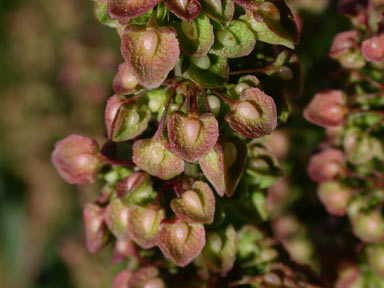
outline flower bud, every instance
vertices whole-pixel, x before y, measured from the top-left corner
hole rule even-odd
[[[220,99],[218,97],[211,95],[207,97],[209,108],[209,109],[212,113],[214,116],[218,116],[219,112],[220,112],[221,104]]]
[[[175,66],[180,54],[178,41],[176,36],[176,32],[170,27],[165,27],[157,29],[151,28],[144,28],[134,25],[130,25],[126,29],[122,38],[121,52],[128,65],[130,71],[137,79],[141,85],[148,89],[158,88],[166,78],[168,74]]]
[[[115,243],[115,246],[112,258],[112,263],[119,263],[121,262],[130,256],[131,256],[135,255],[136,249],[136,248],[132,241],[128,239],[117,239]]]
[[[102,164],[102,161],[99,152],[98,144],[92,139],[78,135],[73,134],[56,143],[55,148],[51,155],[51,160],[61,177],[68,183],[73,184],[83,185],[87,183],[93,182],[97,179],[98,170]]]
[[[142,139],[135,142],[132,148],[133,150],[133,161],[137,166],[151,175],[159,178],[165,180],[171,179],[177,175],[181,174],[184,170],[184,161],[164,148],[169,145],[164,138],[158,139],[153,138],[151,139]]]
[[[319,197],[321,201],[325,206],[328,212],[334,215],[342,216],[346,214],[348,207],[349,202],[352,195],[351,191],[345,187],[343,187],[337,182],[324,182],[319,184],[317,192]]]
[[[384,276],[384,245],[382,244],[372,244],[374,245],[369,245],[366,249],[366,251],[368,259],[368,263],[370,267],[377,275]]]
[[[200,12],[200,6],[199,1],[195,0],[167,0],[169,1],[165,1],[165,4],[169,10],[176,15],[188,21],[195,19],[199,14]]]
[[[235,261],[236,257],[237,249],[237,233],[232,225],[228,225],[227,227],[216,231],[212,231],[207,234],[207,242],[204,248],[202,253],[204,260],[209,268],[212,272],[224,274],[231,270]]]
[[[186,161],[191,162],[196,162],[209,152],[213,148],[217,141],[219,136],[218,123],[216,119],[213,115],[208,113],[201,116],[189,115],[182,114],[181,112],[175,112],[170,118],[167,125],[169,142],[170,142],[169,149],[172,153]]]
[[[209,153],[206,154],[199,162],[200,167],[205,176],[215,189],[218,194],[222,197],[226,194],[230,198],[235,191],[237,187],[244,170],[245,164],[247,157],[247,151],[245,142],[237,139],[229,139],[228,141],[220,140]]]
[[[158,246],[166,258],[172,260],[177,266],[184,267],[200,254],[205,244],[205,230],[203,224],[189,224],[181,220],[180,220],[160,224],[161,226],[158,238]]]
[[[100,207],[95,204],[91,203],[85,203],[83,206],[83,219],[85,228],[86,236],[86,241],[88,250],[92,253],[96,253],[104,247],[108,241],[109,236],[109,232],[107,228],[104,216],[104,210],[106,209]]]
[[[249,138],[257,138],[271,133],[277,127],[277,115],[276,106],[273,98],[265,94],[264,92],[257,88],[244,89],[239,101],[231,107],[231,111],[225,118],[233,130],[234,130]]]
[[[132,275],[131,271],[127,270],[123,270],[114,277],[112,284],[112,288],[125,288],[130,287],[128,284],[132,276]]]
[[[312,99],[305,109],[303,115],[306,120],[317,125],[324,127],[331,127],[338,126],[343,124],[348,110],[345,104],[345,97],[344,93],[340,90],[329,90],[316,94]]]
[[[146,268],[142,268],[133,274],[130,279],[127,287],[130,288],[166,288],[166,286],[162,279],[158,277],[159,273],[159,271],[154,267],[144,267]]]
[[[108,14],[111,19],[119,20],[119,22],[123,24],[127,24],[131,18],[134,18],[141,15],[145,13],[157,5],[160,0],[146,0],[142,1],[130,0],[108,0]]]
[[[153,190],[151,178],[146,173],[140,172],[135,172],[117,183],[116,190],[117,188],[117,194],[124,203],[128,205],[137,205],[135,204],[145,205],[153,201],[156,196],[155,190]]]
[[[362,53],[365,59],[371,62],[383,62],[384,60],[384,33],[382,33],[374,36],[363,41],[361,49],[362,49]]]
[[[170,204],[172,209],[178,218],[186,221],[189,223],[196,223],[209,224],[213,222],[215,211],[215,198],[213,193],[209,186],[205,183],[201,181],[197,181],[193,183],[192,188],[187,190],[182,193],[180,198],[173,199]]]
[[[334,179],[343,173],[345,169],[344,159],[344,155],[342,151],[337,149],[329,148],[318,153],[312,156],[311,156],[308,167],[308,174],[312,180],[316,182],[320,182],[329,181]]]
[[[135,205],[128,209],[128,234],[131,239],[141,247],[147,249],[156,246],[157,242],[157,237],[159,229],[160,222],[165,218],[165,213],[163,209],[158,209],[147,207],[146,208]]]
[[[116,94],[130,94],[134,92],[138,84],[138,82],[136,78],[129,70],[128,64],[126,63],[121,63],[118,68],[118,72],[115,77],[113,81],[113,89]]]
[[[115,237],[119,239],[125,239],[129,238],[128,231],[128,220],[129,214],[128,207],[123,204],[119,198],[114,198],[108,205],[105,211],[106,224]]]
[[[114,95],[108,99],[107,104],[105,110],[105,125],[107,129],[108,138],[112,137],[111,133],[113,122],[121,106],[123,105],[124,101],[123,97],[122,97],[118,95]]]
[[[351,218],[352,222],[353,233],[360,239],[368,243],[379,242],[384,241],[384,220],[380,212],[376,211],[362,213],[361,212]]]

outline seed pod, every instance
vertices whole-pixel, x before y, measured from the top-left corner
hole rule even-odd
[[[105,215],[106,223],[108,227],[115,237],[119,239],[129,239],[128,228],[128,218],[129,214],[128,207],[122,203],[122,201],[118,198],[113,198],[108,205],[105,211]]]
[[[142,139],[135,142],[132,148],[133,150],[133,161],[137,166],[151,175],[157,177],[161,179],[166,180],[170,179],[180,174],[184,171],[184,161],[170,152],[165,148],[168,144],[164,138],[157,139],[154,138],[150,139]]]
[[[363,241],[369,243],[380,242],[384,242],[384,221],[383,217],[379,211],[375,211],[367,212],[363,213],[361,212],[353,216],[351,220],[353,232],[355,236],[356,236]]]
[[[183,267],[187,266],[190,262],[200,254],[205,244],[205,232],[203,224],[189,224],[181,220],[176,220],[171,222],[161,224],[161,226],[158,238],[158,246],[166,258],[170,259],[178,266]]]
[[[212,184],[218,194],[222,197],[226,194],[230,198],[235,191],[243,173],[247,156],[247,151],[245,142],[238,139],[229,139],[228,141],[220,140],[209,153],[202,158],[199,162],[200,167],[208,181]]]
[[[85,228],[86,236],[86,240],[88,251],[91,253],[96,253],[100,250],[107,244],[109,237],[109,232],[107,228],[104,216],[104,209],[95,204],[91,203],[85,203],[83,206],[83,219]]]
[[[123,270],[114,277],[111,288],[125,288],[129,287],[128,284],[132,276],[132,274],[130,270]]]
[[[136,248],[132,241],[129,239],[117,239],[115,243],[115,246],[112,258],[112,263],[119,263],[121,262],[130,256],[134,256],[136,252]]]
[[[251,88],[243,90],[240,101],[236,101],[231,107],[231,111],[225,118],[232,129],[249,138],[257,138],[271,133],[277,127],[277,115],[276,106],[273,98],[269,96],[259,89],[257,88]]]
[[[202,7],[203,12],[213,19],[220,22],[228,22],[232,20],[234,12],[234,3],[230,0],[201,0],[200,3]]]
[[[120,23],[124,24],[128,24],[130,19],[141,15],[147,12],[151,9],[157,5],[160,0],[146,0],[142,1],[134,0],[108,0],[108,14],[111,19],[117,19]]]
[[[201,181],[195,181],[190,189],[186,190],[182,193],[180,198],[173,199],[170,205],[172,209],[178,218],[188,222],[189,223],[196,223],[209,224],[213,221],[215,213],[215,198],[213,193],[209,186],[205,183]]]
[[[191,56],[200,57],[206,56],[214,42],[214,36],[213,27],[210,22],[209,18],[205,14],[200,14],[197,18],[192,21],[188,22],[187,21],[175,22],[172,24],[177,32],[181,50],[186,54]]]
[[[115,77],[113,81],[113,89],[116,94],[122,94],[124,95],[133,93],[138,85],[138,82],[136,78],[129,70],[129,65],[126,63],[121,63],[118,68],[118,72]]]
[[[216,34],[216,40],[210,52],[211,53],[220,56],[230,58],[236,58],[245,56],[250,54],[254,48],[256,41],[254,34],[248,27],[246,23],[239,21],[231,21],[228,27],[224,29],[218,30]]]
[[[352,30],[348,31],[342,32],[336,35],[333,41],[329,54],[330,58],[337,59],[347,54],[356,47],[356,42],[359,36],[359,32],[356,30]]]
[[[165,211],[162,209],[158,209],[150,207],[141,207],[136,205],[128,208],[128,234],[131,239],[141,247],[145,249],[151,248],[157,245],[157,237],[159,229],[160,222],[165,218]]]
[[[128,65],[130,71],[137,79],[141,85],[148,89],[159,87],[166,78],[169,72],[174,68],[180,54],[178,41],[176,33],[174,29],[170,27],[165,27],[157,29],[150,27],[147,28],[136,25],[131,25],[126,28],[122,37],[121,52]]]
[[[158,277],[159,273],[159,271],[154,267],[144,267],[146,268],[142,268],[136,272],[132,275],[129,281],[128,288],[161,288],[166,288],[166,286],[163,281],[163,280]]]
[[[311,156],[308,167],[308,174],[312,180],[316,182],[320,182],[329,181],[334,179],[340,175],[343,175],[345,170],[344,155],[343,151],[337,149],[329,148],[318,153],[312,156]]]
[[[374,36],[363,41],[361,49],[362,49],[362,53],[365,59],[371,62],[377,63],[378,62],[383,62],[384,60],[384,33],[382,33]]]
[[[112,136],[112,128],[113,122],[116,117],[117,113],[122,105],[124,104],[124,98],[118,95],[112,95],[108,100],[106,105],[104,117],[105,119],[105,125],[107,129],[108,138],[110,139]]]
[[[108,8],[107,7],[108,3],[105,1],[95,1],[94,3],[93,12],[94,16],[101,24],[114,28],[118,27],[119,25],[118,21],[110,19],[107,12]]]
[[[172,153],[186,161],[191,162],[196,162],[209,152],[213,148],[217,141],[219,136],[218,123],[216,119],[212,114],[208,113],[200,116],[192,114],[186,115],[180,112],[175,112],[170,118],[167,126],[169,142],[169,149]]]
[[[319,93],[317,93],[305,109],[303,115],[306,120],[317,125],[324,127],[333,127],[342,125],[344,123],[348,110],[346,103],[344,92],[340,90],[329,90]]]
[[[61,177],[68,183],[82,185],[93,182],[97,179],[98,171],[102,164],[102,161],[99,152],[98,144],[92,139],[78,135],[73,134],[56,143],[55,148],[51,155],[51,160]]]
[[[117,192],[117,196],[121,199],[124,204],[129,205],[146,205],[154,200],[156,194],[154,190],[153,190],[151,178],[146,173],[140,172],[136,172],[118,182],[116,188]]]
[[[106,120],[106,125],[112,125],[107,127],[107,131],[109,131],[111,139],[116,142],[120,142],[132,139],[138,136],[145,131],[148,125],[151,115],[150,111],[146,105],[136,105],[136,103],[129,103],[121,105],[117,109],[120,101],[113,97],[108,101],[105,114]],[[112,123],[109,120],[114,116]]]
[[[319,184],[317,191],[319,197],[322,202],[329,213],[334,215],[341,216],[345,215],[352,195],[351,191],[347,188],[342,186],[337,182],[331,181],[333,182],[324,182]]]
[[[262,2],[258,2],[243,0],[235,0],[235,2],[246,8],[247,14],[239,18],[247,22],[256,34],[256,39],[268,43],[278,45],[283,45],[289,48],[293,49],[295,44],[298,44],[300,37],[298,29],[292,13],[290,9],[283,0],[271,0]]]
[[[207,243],[202,252],[203,258],[209,268],[212,272],[217,273],[225,274],[233,268],[234,262],[236,258],[237,248],[237,233],[232,225],[228,225],[228,226],[220,230],[212,231],[207,234]]]
[[[166,0],[165,3],[166,6],[171,12],[187,21],[190,21],[194,19],[199,15],[200,11],[200,4],[198,0]]]

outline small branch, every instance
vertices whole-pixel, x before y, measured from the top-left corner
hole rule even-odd
[[[212,92],[219,97],[224,101],[229,104],[234,104],[235,102],[235,100],[231,99],[226,96],[223,95],[217,91],[213,89],[211,89]]]
[[[201,90],[203,94],[204,101],[207,111],[211,112],[211,111],[208,100],[206,92],[204,88],[202,89]]]
[[[384,85],[379,82],[376,81],[369,77],[362,74],[358,71],[354,70],[356,71],[353,71],[355,75],[359,78],[368,82],[373,86],[381,90],[384,90]]]
[[[105,163],[105,164],[116,165],[130,167],[135,167],[135,164],[133,162],[124,160],[114,159],[108,157],[104,155],[102,155],[102,158]]]

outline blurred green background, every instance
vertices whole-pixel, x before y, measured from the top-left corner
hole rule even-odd
[[[105,130],[103,122],[103,109],[107,98],[112,95],[111,82],[118,65],[122,61],[119,52],[119,37],[114,31],[99,24],[92,18],[92,0],[14,0],[0,2],[0,222],[0,288],[48,287],[53,288],[68,287],[88,288],[109,287],[113,276],[121,268],[110,263],[111,246],[97,255],[91,255],[86,251],[81,216],[81,206],[83,202],[94,199],[98,189],[97,184],[85,187],[70,186],[60,179],[50,162],[50,154],[56,141],[72,133],[79,133],[95,139],[100,143],[104,142]],[[347,27],[347,22],[331,7],[322,14],[302,13],[304,25],[302,45],[297,49],[303,63],[305,83],[304,96],[292,106],[293,114],[285,128],[292,142],[290,154],[284,165],[299,198],[289,209],[299,218],[303,217],[313,239],[326,242],[313,244],[319,249],[331,241],[316,236],[317,227],[329,217],[318,201],[313,185],[304,176],[307,159],[322,137],[322,130],[307,123],[301,118],[301,109],[314,93],[324,88],[336,88],[337,83],[331,83],[326,75],[333,69],[326,57],[333,36]]]

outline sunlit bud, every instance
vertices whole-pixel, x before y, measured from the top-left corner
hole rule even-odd
[[[209,224],[213,221],[215,212],[215,198],[213,193],[209,186],[205,183],[201,181],[197,181],[193,183],[192,188],[187,190],[182,193],[181,198],[176,198],[171,201],[171,207],[172,209],[179,219],[183,219],[189,223],[198,223]]]
[[[120,94],[129,94],[135,91],[136,86],[137,88],[138,82],[136,78],[133,74],[129,72],[128,64],[127,63],[123,63],[119,65],[118,72],[115,77],[113,81],[113,89],[115,93]]]
[[[163,209],[157,209],[148,207],[146,208],[135,205],[129,208],[128,225],[128,233],[130,238],[141,247],[146,249],[154,247],[157,243],[157,237],[159,229],[160,222],[165,218],[165,213]]]
[[[85,228],[86,236],[87,247],[90,253],[96,253],[106,245],[109,237],[109,232],[106,225],[104,215],[104,209],[95,204],[91,203],[85,203],[83,206],[83,219]]]
[[[82,185],[95,181],[98,174],[98,169],[102,166],[102,161],[99,152],[98,144],[92,139],[78,135],[73,134],[56,143],[55,148],[51,155],[51,160],[61,177],[68,183]]]
[[[170,142],[169,149],[172,153],[186,161],[191,162],[196,162],[211,150],[216,143],[219,135],[218,123],[215,117],[209,113],[199,116],[190,114],[186,115],[180,112],[175,112],[170,118],[167,125],[169,142]]]
[[[244,82],[237,84],[235,88],[236,94],[237,92],[240,96],[242,94],[243,90],[248,89],[246,88],[250,88],[250,86],[246,83],[242,83]]]
[[[335,215],[342,216],[346,213],[350,199],[352,195],[351,191],[347,188],[342,186],[337,182],[324,182],[319,184],[317,192],[319,197],[321,201],[325,206],[328,212]]]
[[[219,30],[217,34],[217,38],[222,45],[229,47],[231,47],[237,44],[237,41],[232,32],[226,29],[222,29],[224,30]]]
[[[344,155],[343,151],[336,149],[331,148],[321,151],[320,153],[313,155],[310,159],[308,167],[308,174],[312,180],[318,182],[329,181],[343,174],[345,169],[344,159]]]
[[[205,233],[204,226],[200,224],[189,224],[180,220],[178,221],[170,222],[161,224],[161,229],[158,238],[158,246],[166,258],[170,259],[178,266],[184,267],[200,254],[205,244]]]
[[[262,13],[277,22],[280,21],[280,17],[281,18],[279,10],[276,5],[275,5],[271,2],[270,2],[267,1],[260,4],[259,8]]]
[[[192,63],[198,67],[199,68],[203,70],[207,70],[210,66],[211,64],[209,56],[204,56],[200,58],[196,57],[193,56],[191,59]]]
[[[352,226],[354,234],[359,238],[364,241],[369,243],[378,242],[382,242],[384,239],[384,221],[382,215],[377,211],[373,211],[371,212],[363,213],[359,213],[352,217]]]
[[[366,59],[371,62],[383,62],[384,60],[384,33],[382,33],[374,36],[363,41],[361,49],[362,49],[362,53],[365,59]]]
[[[217,116],[219,114],[221,106],[221,103],[219,98],[215,96],[211,95],[207,97],[209,108],[213,115]]]
[[[151,175],[166,180],[170,179],[183,172],[184,170],[184,161],[167,150],[166,150],[165,146],[169,145],[164,138],[159,139],[142,139],[135,142],[133,146],[133,161],[137,166]]]
[[[287,66],[282,66],[276,72],[279,77],[285,80],[292,80],[294,76],[292,70]]]
[[[153,113],[158,112],[158,111],[163,103],[162,103],[161,99],[152,98],[151,100],[150,98],[149,104],[148,102],[149,107]]]
[[[317,125],[324,127],[332,127],[341,125],[344,123],[346,115],[348,111],[347,107],[345,103],[345,97],[344,93],[340,90],[328,90],[315,95],[305,109],[303,115],[306,120]]]

